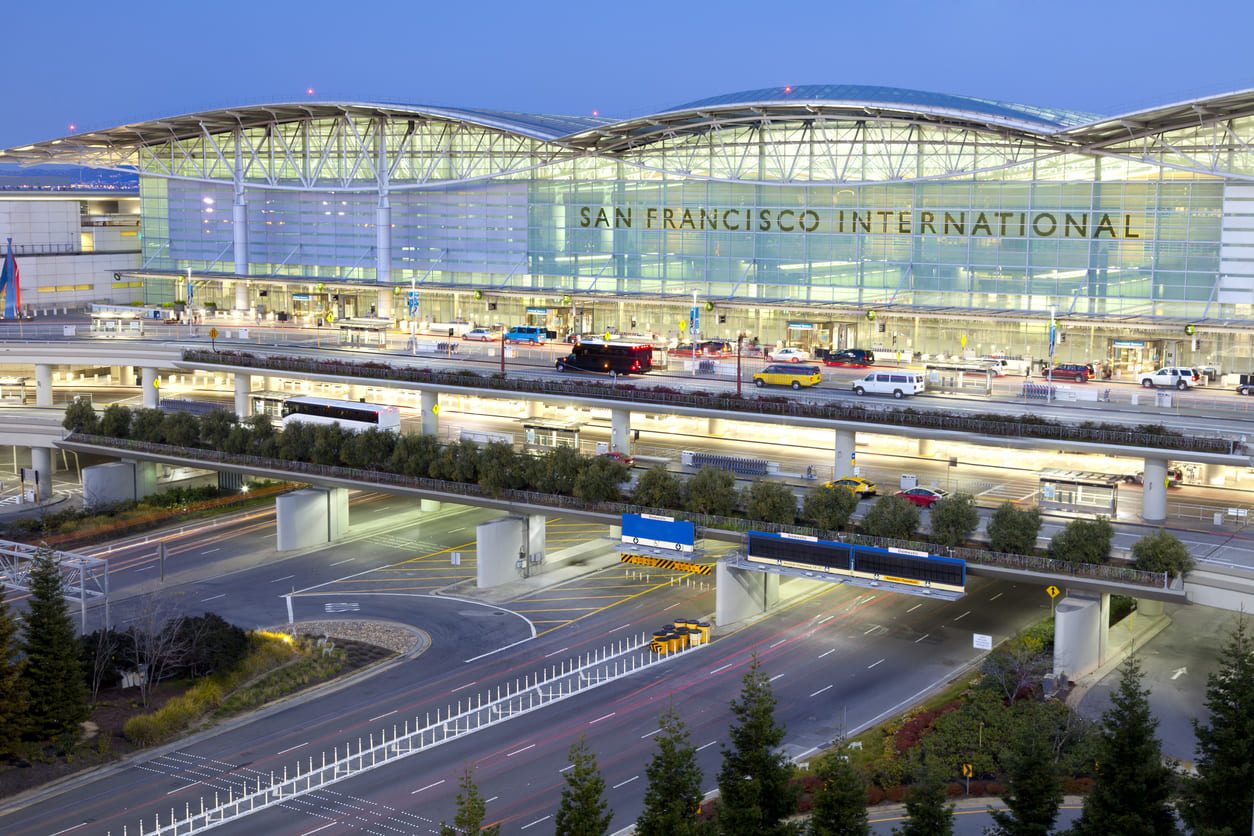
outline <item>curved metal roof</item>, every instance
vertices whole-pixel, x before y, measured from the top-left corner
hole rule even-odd
[[[1254,115],[1254,89],[1246,89],[1188,100],[1101,119],[1060,132],[1061,136],[1084,145],[1098,145],[1141,136],[1150,133],[1200,126],[1206,123],[1238,117]]]
[[[875,108],[880,107],[907,111],[918,109],[924,112],[948,111],[975,114],[1018,123],[1029,122],[1053,129],[1064,128],[1088,123],[1100,118],[1098,114],[1009,103],[987,99],[891,87],[844,84],[820,84],[769,88],[725,94],[687,103],[670,110],[678,111],[753,104],[790,103],[801,101],[850,104]]]

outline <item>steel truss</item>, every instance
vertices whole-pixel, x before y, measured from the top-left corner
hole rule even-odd
[[[86,633],[86,611],[88,603],[104,602],[106,609],[106,625],[108,601],[108,564],[106,559],[59,551],[52,551],[60,569],[65,598],[79,602],[82,619],[82,630]],[[31,593],[29,578],[35,556],[48,546],[36,546],[12,541],[0,540],[0,585],[25,593]]]

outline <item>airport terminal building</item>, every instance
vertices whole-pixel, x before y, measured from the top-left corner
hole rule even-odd
[[[764,342],[922,354],[967,353],[1046,356],[1051,309],[1060,323],[1057,356],[1062,361],[1108,362],[1124,370],[1177,362],[1248,372],[1254,348],[1254,89],[1112,117],[895,88],[817,84],[716,96],[629,120],[354,102],[269,104],[198,113],[80,134],[0,152],[0,162],[66,163],[138,171],[142,241],[139,264],[118,277],[121,285],[137,284],[148,302],[192,302],[295,318],[385,316],[431,322],[538,324],[560,332],[623,331],[683,337],[695,307],[701,337],[757,336]]]

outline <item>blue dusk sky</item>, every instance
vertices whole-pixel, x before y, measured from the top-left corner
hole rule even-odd
[[[69,0],[53,6],[18,2],[5,9],[0,148],[204,109],[302,100],[404,103],[577,115],[637,116],[723,93],[785,85],[839,83],[902,87],[1113,115],[1206,95],[1254,87],[1248,42],[1254,10],[1249,0],[1213,0],[1200,6],[1154,0],[1137,3],[1022,3],[1004,0],[864,0],[854,3],[829,0],[605,3],[393,0],[287,2],[283,0],[103,3]]]

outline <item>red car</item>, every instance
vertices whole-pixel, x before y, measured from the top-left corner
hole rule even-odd
[[[632,467],[634,464],[634,457],[627,454],[615,451],[612,451],[601,454],[602,457],[617,461],[628,467]]]
[[[894,495],[903,498],[921,507],[930,508],[949,494],[944,489],[937,489],[921,487],[918,487],[898,492]]]

